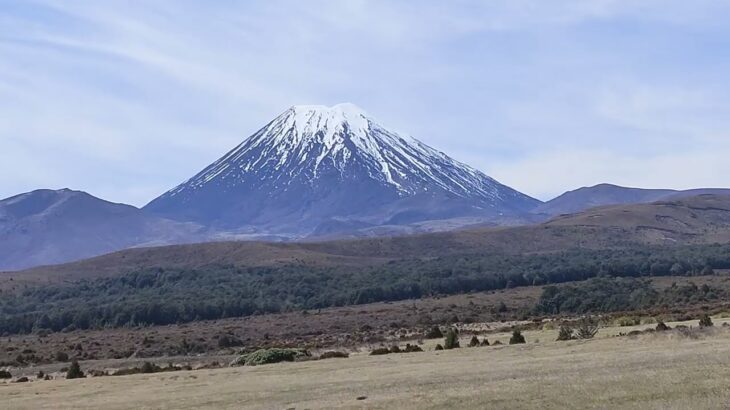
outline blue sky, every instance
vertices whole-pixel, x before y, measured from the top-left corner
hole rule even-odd
[[[643,187],[680,188],[730,186],[730,24],[730,2],[657,0],[353,1],[64,1],[0,0],[0,198],[38,188],[78,188],[109,200],[141,205],[196,173],[292,104],[356,103],[384,125],[413,136],[527,194],[546,199],[572,188],[604,182]]]

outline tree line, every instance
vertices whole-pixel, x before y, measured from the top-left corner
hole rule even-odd
[[[158,325],[338,306],[420,298],[426,296],[454,294],[501,289],[520,286],[540,285],[579,281],[601,276],[631,277],[710,274],[715,269],[730,269],[730,245],[698,245],[677,247],[634,247],[630,249],[595,250],[575,249],[555,253],[514,255],[487,253],[470,253],[436,258],[396,260],[379,266],[344,266],[322,267],[299,265],[268,267],[252,267],[228,265],[213,265],[202,268],[188,269],[158,267],[133,271],[116,276],[62,284],[37,286],[0,295],[0,334],[28,333],[45,329],[52,331],[112,327]]]

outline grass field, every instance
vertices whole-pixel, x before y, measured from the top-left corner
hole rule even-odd
[[[720,326],[723,321],[716,318],[716,327],[689,338],[676,331],[628,337],[612,337],[641,327],[602,328],[597,338],[590,341],[555,342],[556,330],[526,331],[527,345],[478,347],[436,352],[432,350],[436,341],[427,341],[426,352],[380,356],[354,354],[349,358],[258,366],[117,377],[106,377],[0,385],[0,404],[7,409],[48,409],[69,408],[108,409],[143,408],[259,408],[263,409],[368,408],[633,408],[668,409],[727,408],[730,404],[730,329]],[[499,334],[489,338],[506,342],[508,334]]]

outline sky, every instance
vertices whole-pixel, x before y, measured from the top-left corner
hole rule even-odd
[[[730,33],[728,1],[642,0],[367,1],[363,0],[157,1],[73,1],[0,0],[0,198],[40,188],[80,189],[108,200],[141,206],[201,170],[292,105],[355,103],[386,127],[408,134],[520,191],[544,200],[571,189],[605,182],[647,188],[730,187]]]

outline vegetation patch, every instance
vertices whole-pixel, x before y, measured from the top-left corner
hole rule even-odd
[[[267,349],[260,349],[251,353],[242,355],[235,359],[231,364],[231,366],[252,366],[277,363],[286,361],[291,362],[297,359],[312,356],[309,352],[303,349],[283,348],[271,348]]]
[[[600,277],[570,285],[545,287],[541,296],[533,311],[538,314],[578,314],[638,310],[659,306],[664,306],[668,307],[723,300],[728,298],[728,292],[722,289],[713,288],[707,285],[698,286],[692,282],[681,285],[675,284],[661,291],[654,289],[648,280],[636,278],[624,278]],[[619,324],[628,326],[640,324],[641,320],[637,318],[621,318]]]
[[[319,359],[344,358],[348,358],[349,354],[345,352],[337,351],[328,351],[323,353],[319,356]]]
[[[180,366],[176,366],[171,363],[164,367],[155,364],[150,362],[144,362],[141,366],[135,367],[130,368],[120,369],[111,374],[113,376],[122,376],[136,374],[147,374],[165,372],[179,371],[186,370],[192,370],[192,367],[187,365]]]

